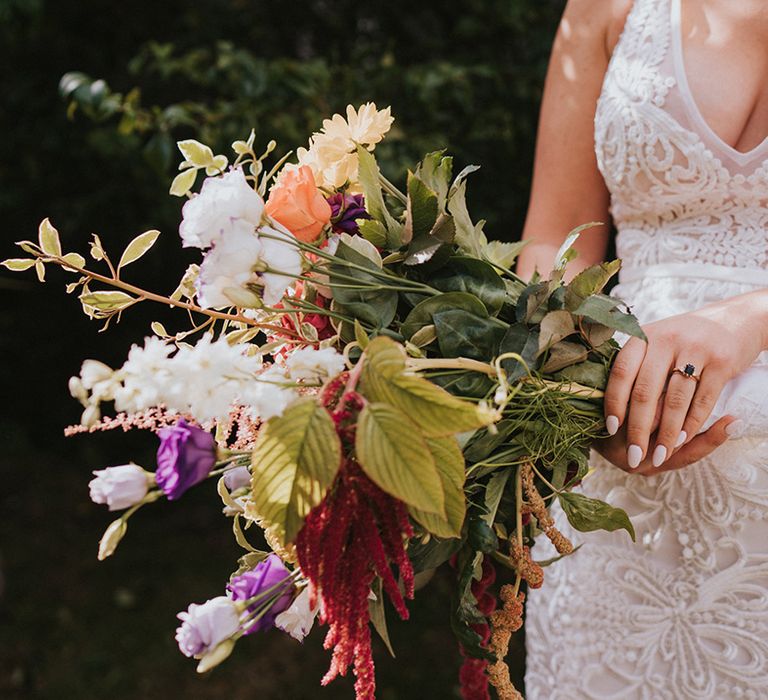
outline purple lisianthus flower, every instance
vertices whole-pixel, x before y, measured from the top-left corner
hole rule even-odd
[[[214,438],[210,433],[181,419],[175,426],[161,429],[158,433],[161,442],[157,454],[156,483],[170,500],[176,500],[188,489],[206,478],[216,462],[217,450]]]
[[[182,623],[176,631],[176,637],[180,650],[185,656],[199,658],[213,649],[223,641],[231,637],[238,629],[240,624],[239,613],[233,601],[225,596],[219,596],[199,605],[191,604],[186,612],[181,612],[177,616]]]
[[[327,202],[330,204],[332,212],[331,216],[332,230],[336,233],[347,233],[351,235],[359,233],[358,219],[370,219],[371,217],[365,209],[364,204],[364,196],[361,194],[350,195],[342,193],[337,193],[327,198]]]
[[[274,625],[275,618],[290,606],[293,596],[293,585],[289,580],[290,572],[276,554],[271,553],[252,570],[234,577],[226,587],[234,601],[246,601],[264,592],[263,597],[253,602],[247,609],[252,613],[264,607],[269,601],[274,600],[268,611],[248,628],[245,634],[250,634],[268,629]]]

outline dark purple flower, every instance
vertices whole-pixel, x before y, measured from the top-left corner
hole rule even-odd
[[[217,450],[214,438],[210,433],[181,419],[175,426],[161,429],[158,433],[161,442],[157,454],[156,483],[170,500],[176,500],[188,489],[206,478],[216,462]]]
[[[371,217],[365,209],[364,204],[364,196],[361,194],[350,195],[342,193],[337,193],[326,199],[332,210],[331,218],[332,230],[337,233],[347,233],[351,235],[359,233],[359,229],[356,219],[370,219]]]
[[[246,634],[250,634],[268,629],[273,626],[276,616],[288,608],[293,598],[293,585],[289,580],[290,572],[276,554],[270,554],[253,569],[233,578],[226,587],[234,601],[247,600],[264,592],[264,597],[257,600],[248,608],[250,612],[254,612],[262,608],[270,601],[274,600],[269,609],[264,615],[249,627]]]

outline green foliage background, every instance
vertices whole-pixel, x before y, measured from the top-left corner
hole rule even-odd
[[[487,219],[489,236],[513,241],[518,237],[526,205],[537,112],[546,61],[563,0],[470,0],[361,2],[321,0],[162,0],[107,3],[90,0],[0,0],[0,218],[3,230],[0,259],[14,255],[13,241],[33,237],[40,219],[50,215],[68,249],[84,251],[90,232],[98,232],[109,249],[120,251],[135,234],[152,227],[164,232],[153,253],[131,272],[131,280],[168,293],[193,255],[180,249],[176,235],[181,202],[165,195],[177,161],[174,140],[194,136],[222,149],[255,127],[258,142],[277,139],[279,153],[303,144],[324,116],[369,99],[392,107],[397,125],[377,153],[386,175],[397,181],[425,152],[447,146],[459,168],[474,162],[483,168],[469,180],[472,216]],[[66,382],[86,356],[121,363],[131,342],[142,341],[152,319],[169,321],[166,309],[137,309],[104,335],[81,315],[77,301],[63,295],[64,274],[53,273],[46,285],[4,271],[0,273],[0,485],[0,695],[4,698],[166,698],[352,698],[351,682],[338,682],[323,691],[317,686],[328,660],[317,632],[302,646],[277,633],[245,641],[225,666],[202,680],[174,646],[175,612],[220,592],[237,552],[212,489],[202,487],[177,504],[155,507],[132,521],[130,533],[112,562],[96,563],[96,542],[110,517],[86,497],[90,470],[134,459],[151,467],[154,439],[137,434],[62,439],[61,427],[78,419],[78,405],[67,396]],[[380,698],[457,697],[458,652],[447,624],[447,581],[438,578],[412,605],[412,623],[392,626],[397,663],[377,648]],[[67,71],[78,71],[107,83],[84,81],[72,96],[79,106],[69,117],[57,83]],[[519,643],[510,660],[519,679],[523,668]]]

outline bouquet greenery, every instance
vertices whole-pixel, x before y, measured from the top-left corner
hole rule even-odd
[[[392,124],[391,113],[370,103],[327,120],[292,164],[285,158],[268,168],[273,142],[257,155],[253,137],[233,143],[235,162],[194,140],[178,143],[184,158],[170,194],[185,197],[180,233],[184,246],[202,249],[202,262],[189,268],[174,292],[167,296],[141,289],[123,279],[124,271],[150,249],[160,233],[150,230],[133,239],[115,264],[96,235],[89,255],[105,269],[97,273],[79,253],[64,253],[56,230],[47,219],[40,224],[39,241],[18,243],[27,256],[2,263],[13,272],[34,268],[42,282],[48,265],[57,265],[76,277],[66,290],[77,294],[87,316],[109,323],[135,304],[151,300],[186,310],[193,327],[171,332],[156,321],[143,346],[134,345],[121,369],[87,359],[69,390],[83,405],[82,421],[69,434],[133,426],[156,431],[160,441],[154,472],[131,463],[99,470],[90,485],[92,500],[122,511],[100,542],[99,559],[112,555],[136,510],[162,498],[177,500],[189,488],[214,476],[236,539],[245,551],[223,594],[179,614],[178,645],[204,672],[224,660],[240,637],[277,627],[302,640],[319,614],[333,658],[323,684],[353,667],[358,699],[375,697],[371,626],[387,641],[384,595],[403,619],[409,615],[405,602],[436,568],[450,563],[457,580],[450,618],[466,659],[460,676],[464,698],[487,698],[489,681],[502,698],[517,697],[504,662],[511,632],[522,625],[523,586],[541,587],[545,563],[532,560],[531,545],[541,531],[564,557],[574,546],[556,527],[548,510],[557,501],[575,530],[633,528],[625,512],[571,490],[587,475],[590,444],[605,434],[601,400],[619,332],[643,336],[636,320],[602,289],[621,265],[618,261],[588,268],[567,284],[562,280],[578,231],[568,236],[549,279],[522,280],[511,269],[522,245],[489,241],[468,212],[464,190],[473,165],[452,176],[452,159],[440,151],[428,154],[408,176],[404,192],[380,174],[373,152]],[[260,526],[271,553],[255,548],[248,530]],[[497,566],[510,571],[497,596],[491,592]],[[117,414],[103,417],[102,406],[111,402]],[[199,195],[190,191],[204,175]]]

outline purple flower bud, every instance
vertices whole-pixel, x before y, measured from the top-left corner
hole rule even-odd
[[[289,607],[293,596],[293,586],[288,579],[290,573],[281,560],[275,553],[270,554],[253,569],[233,578],[226,587],[234,601],[248,600],[261,593],[265,595],[248,607],[249,612],[254,612],[262,608],[269,600],[274,600],[268,611],[247,629],[246,635],[268,629],[274,625],[275,617]]]
[[[351,235],[359,233],[359,225],[355,222],[359,219],[370,219],[371,217],[365,209],[364,204],[364,196],[361,194],[350,195],[342,193],[337,193],[326,199],[331,206],[332,213],[331,220],[333,232],[338,233],[344,232]]]
[[[157,462],[156,481],[161,490],[166,494],[169,500],[176,500],[188,489],[206,478],[215,464],[217,451],[215,440],[210,433],[196,426],[187,424],[182,418],[175,426],[162,429],[158,432],[161,442],[157,454]]]
[[[233,635],[238,629],[240,624],[239,613],[233,601],[225,596],[219,596],[199,605],[191,604],[186,612],[181,612],[176,616],[183,622],[177,629],[175,637],[182,653],[187,656],[199,658]]]
[[[227,470],[224,475],[224,483],[229,491],[235,491],[251,484],[251,474],[247,467],[243,466],[240,466]]]

